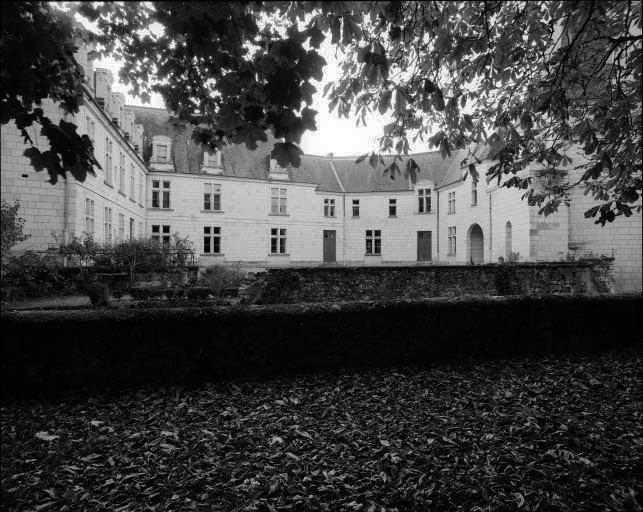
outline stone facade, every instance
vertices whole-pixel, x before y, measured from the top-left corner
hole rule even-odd
[[[89,231],[98,241],[113,242],[125,238],[176,233],[193,241],[199,265],[236,264],[253,268],[331,264],[358,266],[491,263],[518,253],[521,261],[563,261],[569,253],[613,256],[617,290],[641,291],[641,213],[602,228],[582,215],[592,204],[580,190],[573,190],[571,206],[545,218],[521,199],[523,191],[503,188],[483,179],[491,161],[481,154],[480,179],[477,183],[459,165],[465,153],[459,152],[444,160],[435,152],[412,155],[420,169],[417,184],[400,177],[396,181],[382,175],[382,168],[371,169],[366,161],[356,165],[354,157],[303,155],[299,169],[281,169],[269,160],[272,138],[253,151],[234,145],[226,146],[220,155],[209,155],[191,139],[191,127],[172,119],[166,110],[123,105],[123,97],[111,92],[112,74],[102,68],[92,71],[94,80],[88,80],[77,116],[67,117],[94,140],[96,156],[102,167],[81,184],[71,177],[51,186],[45,173],[36,173],[23,155],[25,146],[14,124],[2,125],[2,199],[21,202],[20,214],[31,237],[16,248],[43,250],[56,241]],[[43,106],[54,123],[63,114],[49,101]],[[46,142],[32,133],[40,148]],[[429,195],[431,204],[419,207]]]

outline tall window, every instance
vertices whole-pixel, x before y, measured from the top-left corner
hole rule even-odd
[[[478,191],[477,187],[478,181],[476,180],[472,180],[471,201],[471,206],[476,206],[478,203]]]
[[[162,243],[164,245],[170,245],[170,225],[152,225],[152,234],[151,238],[158,243]]]
[[[106,243],[112,243],[112,209],[105,206],[104,211],[104,238]]]
[[[152,208],[162,208],[166,209],[170,208],[170,181],[163,181],[163,182],[154,180],[152,183]]]
[[[167,149],[168,151],[167,145],[159,144],[155,145],[155,150],[156,160],[160,162],[165,162],[168,160]]]
[[[508,261],[512,254],[512,223],[507,220],[505,228],[505,238],[506,242],[505,253],[505,257]]]
[[[139,238],[143,236],[144,235],[143,230],[143,225],[142,221],[139,221],[138,224],[138,234]]]
[[[271,228],[271,243],[270,250],[271,254],[286,254],[286,250],[287,230],[283,228]]]
[[[119,168],[119,190],[124,196],[126,191],[125,162],[125,158],[124,154],[120,151]]]
[[[448,213],[450,214],[454,214],[455,212],[455,191],[448,193]]]
[[[271,188],[271,215],[287,215],[287,189],[283,188]]]
[[[204,248],[203,252],[206,254],[220,254],[221,250],[221,227],[216,227],[204,226],[204,236],[203,240],[204,244]]]
[[[451,255],[455,255],[456,253],[456,227],[454,226],[450,226],[452,227],[448,227],[448,254]]]
[[[381,255],[381,230],[366,230],[366,255]]]
[[[388,208],[390,217],[395,217],[397,213],[397,200],[395,199],[389,199],[389,206]]]
[[[353,199],[352,202],[352,216],[355,217],[359,217],[360,215],[360,200],[358,199]]]
[[[135,192],[136,188],[135,186],[136,176],[134,166],[132,163],[130,166],[130,190],[129,197],[131,200],[135,200]]]
[[[95,203],[93,199],[86,198],[85,203],[85,232],[90,235],[94,235],[95,227]]]
[[[335,217],[335,199],[325,198],[324,201],[324,216],[327,217]]]
[[[95,143],[95,122],[89,117],[91,116],[86,116],[86,131],[89,138],[93,146]]]
[[[143,189],[145,181],[145,175],[142,173],[139,174],[138,193],[138,200],[139,204],[143,205]]]
[[[204,198],[203,209],[209,211],[221,211],[221,186],[218,184],[208,183],[204,183]]]
[[[125,237],[125,215],[121,213],[119,213],[118,220],[119,220],[118,227],[118,241],[120,242],[124,241]]]
[[[430,213],[432,205],[431,204],[431,189],[418,189],[418,213]]]
[[[112,142],[106,136],[105,143],[105,180],[107,184],[111,185],[113,184],[112,177]]]

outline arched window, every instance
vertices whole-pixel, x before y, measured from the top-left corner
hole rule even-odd
[[[506,243],[505,252],[505,259],[510,259],[512,252],[512,223],[507,220],[505,228],[505,245]]]

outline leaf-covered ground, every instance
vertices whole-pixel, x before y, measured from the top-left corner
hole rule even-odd
[[[335,511],[520,510],[569,511],[640,510],[642,428],[641,423],[641,351],[597,355],[441,364],[429,369],[369,370],[276,378],[268,381],[228,381],[195,388],[151,389],[62,399],[56,402],[3,403],[2,411],[2,501],[4,510],[200,510],[322,510]]]

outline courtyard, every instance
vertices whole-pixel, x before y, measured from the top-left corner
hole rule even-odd
[[[4,510],[176,510],[259,510],[400,511],[423,510],[641,510],[639,491],[641,484],[641,352],[640,348],[600,353],[441,363],[422,369],[408,367],[283,376],[278,378],[225,380],[191,387],[149,387],[128,391],[80,392],[50,400],[4,401],[2,408],[2,501]]]

